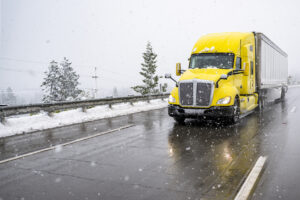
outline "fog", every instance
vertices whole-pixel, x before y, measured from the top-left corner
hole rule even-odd
[[[300,2],[295,0],[283,1],[278,0],[268,1],[254,0],[250,2],[242,0],[219,0],[205,1],[201,0],[185,1],[166,0],[162,1],[129,0],[125,1],[119,0],[108,1],[90,0],[25,0],[0,0],[0,23],[1,29],[0,38],[0,90],[12,87],[17,94],[28,100],[38,98],[43,77],[43,73],[47,68],[51,60],[61,61],[64,57],[68,58],[80,76],[80,88],[88,90],[95,87],[94,81],[91,77],[97,66],[99,79],[98,80],[99,96],[107,96],[112,92],[113,87],[117,87],[119,92],[129,93],[130,87],[141,83],[140,66],[147,41],[151,42],[154,50],[158,55],[158,74],[162,75],[168,72],[175,76],[175,62],[182,62],[185,69],[187,65],[187,60],[194,44],[200,36],[209,33],[239,31],[244,32],[255,31],[262,32],[289,54],[289,73],[300,78],[299,74],[297,44],[300,44],[300,18],[297,13],[300,6]],[[171,87],[172,82],[168,82]]]

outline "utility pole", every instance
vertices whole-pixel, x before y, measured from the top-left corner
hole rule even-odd
[[[92,75],[92,78],[95,79],[95,86],[93,98],[97,98],[97,94],[98,90],[97,85],[97,80],[99,77],[97,75],[97,67],[95,67],[94,72],[95,73],[93,77]]]

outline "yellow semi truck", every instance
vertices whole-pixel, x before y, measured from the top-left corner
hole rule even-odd
[[[183,123],[186,118],[221,118],[235,123],[241,117],[251,113],[258,105],[261,109],[267,103],[271,102],[277,99],[284,99],[287,89],[288,69],[287,54],[280,48],[262,33],[254,32],[245,33],[237,32],[230,32],[226,33],[216,33],[203,36],[197,41],[192,50],[189,60],[189,65],[187,70],[182,70],[180,62],[176,64],[176,75],[181,77],[177,82],[169,73],[164,76],[171,79],[176,82],[176,86],[171,92],[169,99],[168,114],[178,122]]]

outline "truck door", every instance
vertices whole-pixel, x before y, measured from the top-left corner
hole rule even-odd
[[[253,93],[254,91],[254,87],[255,89],[254,85],[255,81],[254,80],[254,65],[253,61],[250,61],[250,87],[249,85],[250,89],[250,93]]]
[[[239,92],[241,92],[242,88],[242,84],[243,76],[242,74],[236,74],[234,80],[234,84]],[[242,61],[241,62],[241,57],[237,56],[236,59],[235,70],[239,71],[240,70],[242,69],[241,63]]]
[[[253,45],[249,45],[249,49],[248,53],[250,62],[250,83],[249,87],[250,91],[249,90],[250,94],[253,94],[255,91],[255,67],[254,56]]]
[[[254,61],[253,46],[249,44],[248,45],[244,45],[242,52],[242,60],[244,73],[243,76],[243,82],[242,87],[241,94],[244,94],[248,95],[249,94],[253,94],[255,90],[255,70]]]

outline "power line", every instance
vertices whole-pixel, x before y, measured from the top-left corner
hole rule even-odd
[[[30,63],[43,64],[49,64],[49,63],[41,61],[26,60],[13,58],[5,57],[0,57],[1,60],[6,60],[18,62]]]
[[[0,67],[0,70],[4,70],[9,71],[18,72],[25,73],[23,72],[30,73],[35,73],[44,74],[45,72],[46,71],[36,70],[27,70],[23,69],[11,68]],[[91,78],[91,75],[81,74],[80,73],[80,77],[86,77]]]
[[[27,70],[23,69],[11,68],[0,67],[0,70],[12,71],[17,72],[21,72],[32,73],[36,72],[41,73],[45,73],[43,71],[37,70]]]
[[[111,73],[115,75],[118,74],[116,75],[121,75],[123,77],[125,76],[123,75],[127,76],[131,76],[133,78],[137,78],[132,75],[133,74],[122,74],[118,72],[108,70],[104,68],[101,68],[101,70]]]
[[[28,73],[32,74],[30,73],[35,73],[44,74],[44,71],[34,70],[26,70],[22,69],[10,68],[0,67],[0,70],[3,70],[17,72],[24,73],[24,72]],[[108,80],[114,80],[112,81],[127,83],[126,81],[114,78],[110,76],[110,77],[103,76],[102,78]],[[87,78],[89,79],[93,77],[92,75],[82,74],[80,74],[80,77],[83,78]]]
[[[31,60],[21,59],[6,57],[0,57],[0,60],[5,60],[19,62],[27,63],[42,64],[49,65],[50,62],[41,61]],[[115,75],[119,75],[123,77],[126,76],[132,76],[130,77],[137,78],[135,77],[131,74],[117,72],[112,70],[109,70],[105,68],[101,68],[101,70],[111,73]],[[90,65],[75,64],[72,66],[79,67],[89,67]]]

